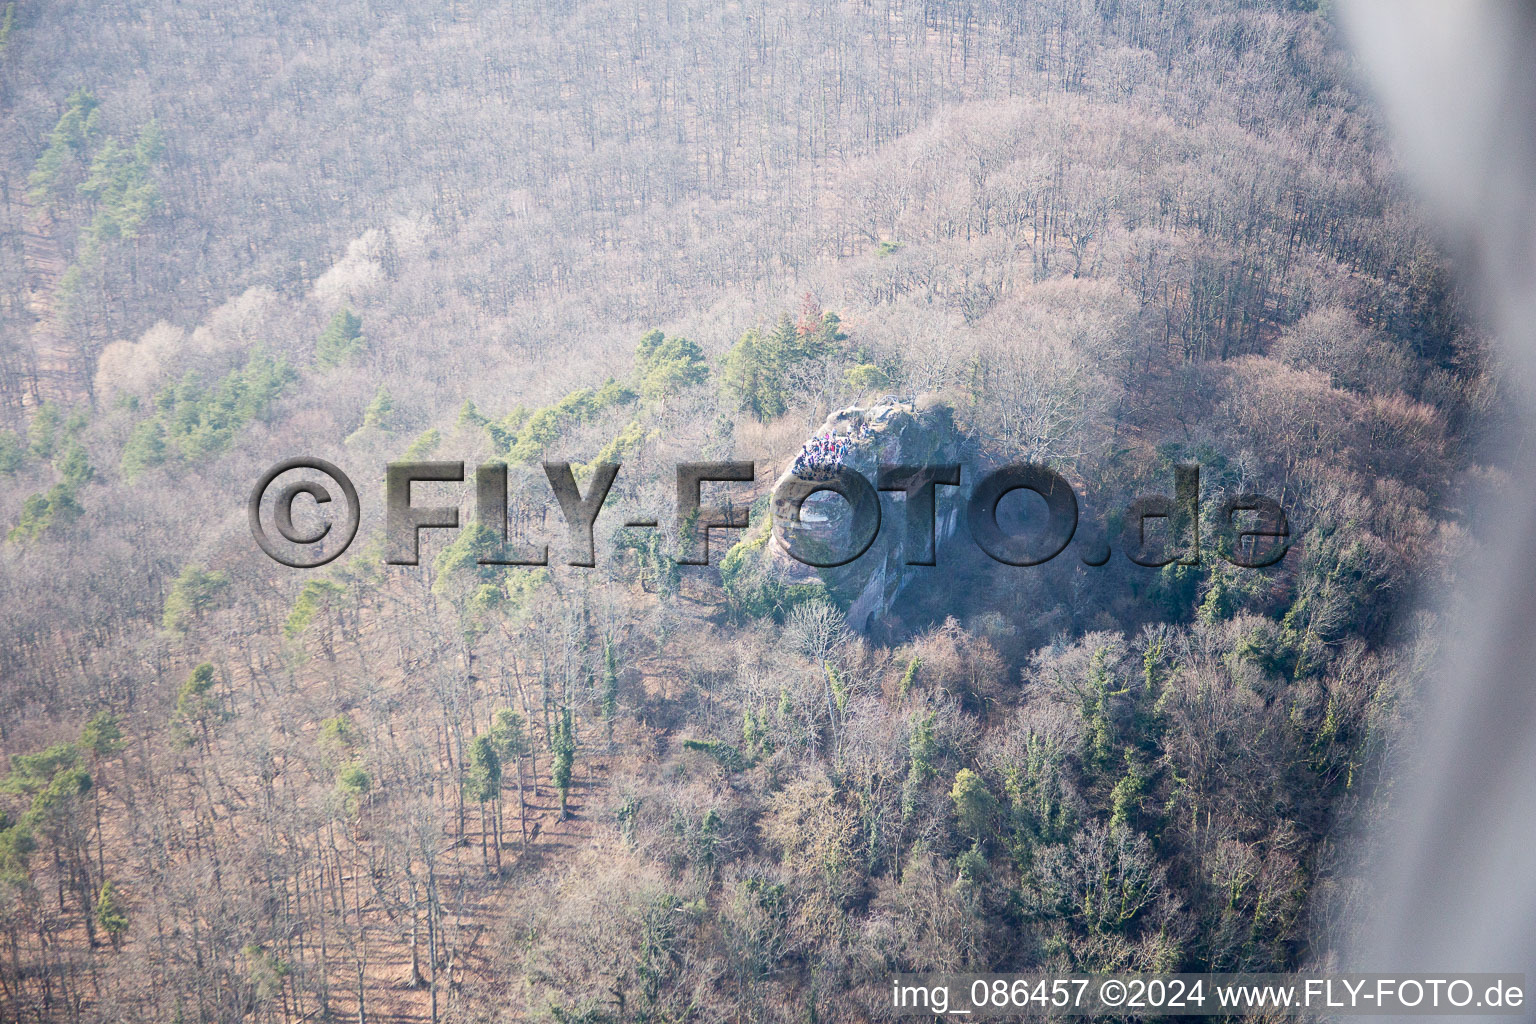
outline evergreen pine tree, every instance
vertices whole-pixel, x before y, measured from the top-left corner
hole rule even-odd
[[[346,307],[336,312],[316,342],[316,363],[323,368],[330,368],[344,364],[363,349],[365,342],[362,332],[362,319]]]
[[[102,886],[95,907],[96,922],[107,936],[113,947],[117,948],[129,925],[126,909],[118,896],[114,885],[111,880],[106,880]]]

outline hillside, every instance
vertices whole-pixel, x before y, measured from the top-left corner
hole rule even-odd
[[[530,3],[130,6],[16,0],[0,20],[0,631],[0,1018],[11,1022],[882,1020],[881,988],[893,971],[1029,969],[1281,971],[1329,964],[1365,890],[1348,840],[1385,803],[1434,624],[1415,598],[1470,541],[1461,492],[1500,478],[1472,455],[1501,410],[1495,371],[1397,177],[1327,12],[1303,2],[1154,2]],[[769,489],[831,413],[893,395],[942,411],[969,476],[1010,461],[1048,464],[1077,490],[1086,531],[1115,549],[1102,568],[1074,554],[1028,569],[989,560],[961,529],[873,617],[847,574],[789,571],[767,551]],[[288,570],[257,550],[244,509],[251,486],[274,462],[301,454],[342,466],[363,495],[359,540],[325,569]],[[384,464],[405,458],[506,464],[512,538],[551,546],[547,568],[488,566],[471,483],[418,485],[418,503],[458,500],[464,529],[424,532],[419,567],[384,563]],[[1155,569],[1129,563],[1119,541],[1125,508],[1199,464],[1204,559]],[[753,461],[753,483],[709,486],[752,510],[745,531],[711,533],[712,565],[676,565],[676,463]],[[596,530],[594,569],[569,565],[566,527],[540,462],[623,463]],[[1237,569],[1216,550],[1224,497],[1269,494],[1288,510],[1292,548],[1276,567]]]

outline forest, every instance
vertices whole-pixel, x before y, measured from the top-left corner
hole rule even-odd
[[[192,1024],[831,1021],[889,1020],[889,977],[931,971],[1285,971],[1333,968],[1370,892],[1362,834],[1390,801],[1437,620],[1426,600],[1476,538],[1467,499],[1504,478],[1481,446],[1506,415],[1497,366],[1407,192],[1326,3],[1315,0],[611,0],[172,4],[13,0],[0,13],[0,816],[0,1022]],[[771,555],[770,489],[830,415],[897,400],[935,416],[972,480],[990,466],[1035,462],[1064,477],[1115,551],[1103,567],[1074,555],[1023,568],[985,557],[962,528],[874,620],[854,616],[852,571],[790,572]],[[342,466],[362,492],[362,529],[346,555],[316,570],[279,566],[252,541],[245,500],[268,466],[304,454]],[[1145,567],[1120,550],[1123,510],[1198,464],[1204,558]],[[418,505],[460,505],[461,529],[423,531],[419,566],[386,562],[384,466],[435,460],[466,463],[468,482],[417,484]],[[672,522],[680,462],[752,462],[753,481],[705,486],[740,507],[744,528],[708,530],[710,564],[687,564],[700,532]],[[1213,548],[1226,498],[1268,494],[1288,515],[1290,549],[1276,565],[1244,569]],[[595,566],[575,566],[546,463],[568,463],[584,494],[600,463],[621,464],[594,532]],[[549,550],[548,566],[487,565],[500,525],[475,519],[474,466],[504,466],[508,543]]]

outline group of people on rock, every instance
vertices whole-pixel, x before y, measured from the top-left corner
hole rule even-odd
[[[830,479],[842,465],[852,448],[855,441],[868,436],[870,432],[869,424],[863,423],[850,436],[838,436],[830,432],[812,438],[805,443],[796,457],[793,468],[794,474],[802,479],[813,480]]]

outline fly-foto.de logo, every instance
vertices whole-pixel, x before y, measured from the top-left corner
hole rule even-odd
[[[846,465],[808,475],[789,471],[776,484],[770,500],[775,538],[792,558],[810,567],[829,568],[850,564],[868,552],[882,531],[881,491],[905,506],[899,539],[908,565],[936,565],[940,499],[961,504],[972,541],[991,559],[1013,566],[1037,566],[1058,557],[1078,538],[1079,558],[1090,567],[1106,565],[1113,547],[1101,531],[1079,531],[1079,498],[1068,480],[1049,466],[1021,463],[988,468],[961,494],[966,473],[960,464],[880,465],[873,482]],[[282,461],[263,474],[247,501],[249,521],[257,545],[275,561],[297,569],[326,565],[348,549],[358,530],[362,512],[355,485],[341,469],[323,459],[301,457]],[[1147,494],[1132,500],[1119,518],[1118,549],[1137,565],[1198,564],[1202,550],[1199,466],[1175,466],[1172,494]],[[756,480],[754,462],[687,462],[676,465],[676,564],[709,565],[709,530],[748,527],[746,502],[703,502],[704,485],[725,492]],[[415,504],[414,483],[465,483],[464,462],[394,462],[385,473],[385,563],[417,566],[423,531],[460,529],[460,504]],[[1219,556],[1238,567],[1259,568],[1279,563],[1288,549],[1290,530],[1284,508],[1268,496],[1249,492],[1224,497],[1213,519],[1204,519]],[[576,567],[596,566],[594,529],[622,464],[600,463],[590,466],[584,492],[570,463],[554,462],[541,464],[568,531],[566,564]],[[494,542],[476,558],[481,565],[549,566],[549,543],[508,539],[508,466],[489,462],[474,469],[474,518]],[[1043,499],[1043,513],[1028,517],[1003,514],[1006,499],[1021,491]],[[632,529],[660,529],[658,517],[637,515],[621,524]]]

